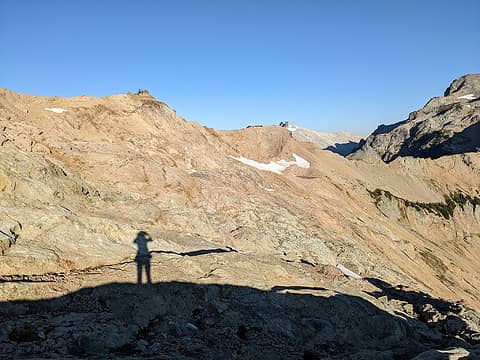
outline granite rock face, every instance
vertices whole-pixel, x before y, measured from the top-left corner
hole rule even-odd
[[[381,125],[364,141],[360,142],[360,148],[349,157],[353,159],[361,159],[378,156],[384,161],[389,162],[399,157],[409,156],[423,158],[437,158],[448,155],[480,151],[480,74],[464,75],[452,82],[445,92],[444,96],[432,98],[422,109],[412,112],[406,120],[390,125]]]

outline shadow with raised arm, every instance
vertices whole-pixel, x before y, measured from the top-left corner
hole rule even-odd
[[[137,253],[135,259],[136,264],[137,262],[137,283],[142,285],[142,279],[143,271],[145,271],[147,282],[148,284],[152,284],[151,277],[151,267],[150,263],[152,255],[148,249],[148,242],[153,241],[151,237],[147,232],[143,231],[139,231],[136,237],[133,242],[137,245]]]

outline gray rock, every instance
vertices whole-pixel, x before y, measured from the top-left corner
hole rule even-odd
[[[480,147],[480,74],[474,74],[464,76],[454,81],[445,92],[444,96],[431,99],[422,109],[412,112],[406,120],[390,125],[380,125],[366,140],[361,142],[358,150],[348,156],[352,159],[363,159],[376,156],[387,162],[392,161],[398,157],[409,156],[424,158],[436,158],[447,155],[479,151]]]
[[[346,131],[332,132],[323,132],[300,127],[292,124],[284,123],[279,124],[291,131],[293,138],[300,141],[313,143],[317,148],[331,151],[340,155],[345,156],[357,149],[362,138],[361,136]]]
[[[194,331],[198,331],[199,329],[198,327],[191,323],[188,323],[184,326],[189,330]]]
[[[140,352],[144,352],[146,351],[149,344],[148,343],[148,342],[142,339],[141,339],[136,342],[136,347]]]

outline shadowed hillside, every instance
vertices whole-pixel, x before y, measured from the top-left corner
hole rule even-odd
[[[124,357],[150,356],[163,359],[321,359],[409,359],[426,350],[437,347],[470,345],[459,338],[448,337],[418,321],[401,314],[395,315],[386,312],[359,297],[338,293],[331,294],[325,289],[305,289],[316,295],[302,293],[302,287],[283,286],[264,291],[244,286],[184,283],[180,282],[162,282],[151,285],[138,285],[126,283],[114,283],[79,290],[61,297],[36,301],[0,302],[0,345],[2,358],[44,356],[53,357],[71,355],[75,356]]]

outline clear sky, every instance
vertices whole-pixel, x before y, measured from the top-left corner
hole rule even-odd
[[[361,134],[369,133],[382,123],[387,124],[405,119],[410,111],[418,109],[431,97],[441,95],[451,80],[464,74],[480,72],[480,0],[377,0],[330,0],[173,0],[167,1],[127,0],[42,0],[0,0],[0,86],[28,94],[68,96],[85,95],[103,96],[146,88],[156,97],[176,109],[179,115],[207,126],[223,129],[241,128],[250,124],[271,124],[287,120],[302,126],[327,131],[346,129]]]

